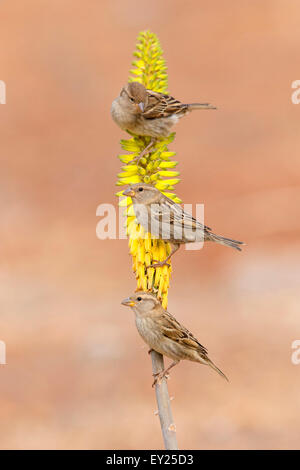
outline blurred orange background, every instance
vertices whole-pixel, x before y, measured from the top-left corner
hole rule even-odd
[[[0,339],[7,344],[7,364],[0,367],[0,443],[2,449],[151,449],[163,447],[152,382],[151,361],[134,325],[134,314],[119,303],[136,288],[126,240],[103,240],[96,238],[96,207],[103,202],[117,205],[115,181],[121,165],[116,156],[120,152],[119,139],[127,137],[110,118],[110,105],[127,79],[138,32],[149,28],[159,36],[168,63],[170,93],[185,102],[207,101],[217,106],[219,111],[194,113],[178,123],[176,140],[169,149],[176,150],[182,180],[175,191],[187,203],[205,203],[205,222],[217,232],[247,242],[242,253],[209,243],[200,251],[180,251],[173,259],[174,270],[169,296],[169,311],[197,336],[217,365],[230,377],[229,385],[210,369],[184,361],[172,371],[169,387],[180,449],[276,449],[299,448],[300,406],[300,367],[291,363],[292,341],[299,339],[300,221],[299,106],[291,104],[292,82],[299,79],[300,3],[281,0],[210,0],[151,0],[51,0],[1,1],[0,79],[7,85],[7,105],[0,105],[1,139],[1,201]]]

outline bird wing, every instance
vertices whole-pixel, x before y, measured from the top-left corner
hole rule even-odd
[[[155,204],[151,214],[156,220],[161,221],[168,220],[169,216],[171,226],[172,225],[180,225],[184,224],[185,227],[189,228],[196,230],[211,231],[212,229],[207,226],[202,224],[198,221],[190,214],[184,211],[181,206],[165,196],[163,198],[159,204]]]
[[[147,90],[148,96],[148,103],[142,115],[147,119],[153,119],[158,118],[167,117],[173,114],[178,114],[188,109],[188,106],[173,98],[172,96],[150,90]]]
[[[191,348],[200,352],[205,355],[207,354],[207,350],[191,333],[176,320],[170,313],[165,311],[163,315],[160,318],[160,325],[162,333],[165,337],[170,339],[184,346]]]

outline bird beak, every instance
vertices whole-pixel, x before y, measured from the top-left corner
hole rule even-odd
[[[131,300],[129,296],[128,298],[125,299],[120,303],[125,306],[129,306],[131,307],[135,306],[135,302]]]
[[[141,101],[138,105],[139,108],[142,113],[144,112],[144,103],[142,102]]]
[[[135,191],[131,188],[127,188],[127,189],[123,191],[123,193],[125,196],[134,197],[135,195]]]

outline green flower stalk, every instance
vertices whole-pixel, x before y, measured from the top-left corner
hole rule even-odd
[[[179,172],[174,169],[179,162],[173,160],[175,153],[168,150],[168,146],[174,139],[176,133],[172,133],[166,138],[159,139],[145,157],[141,158],[137,165],[135,160],[150,142],[151,138],[133,135],[130,139],[121,140],[121,148],[129,153],[118,156],[123,164],[122,170],[118,175],[118,186],[133,184],[141,182],[151,184],[177,203],[182,203],[173,191],[175,186],[179,181]],[[155,262],[164,260],[170,252],[170,244],[162,240],[155,239],[140,226],[136,221],[131,198],[125,198],[120,201],[120,206],[125,208],[125,214],[127,218],[127,233],[129,237],[129,246],[133,261],[133,268],[137,281],[137,290],[152,291],[162,302],[163,307],[167,308],[169,283],[172,267],[166,265],[155,268],[149,266]],[[132,64],[134,68],[130,71],[129,81],[136,81],[141,83],[148,89],[158,92],[167,93],[168,78],[166,65],[162,55],[163,53],[157,36],[149,31],[139,33],[135,54],[135,59]],[[123,196],[123,190],[118,192],[116,196]]]

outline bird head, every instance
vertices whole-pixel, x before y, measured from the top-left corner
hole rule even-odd
[[[146,88],[142,84],[138,82],[130,82],[123,87],[120,94],[120,98],[124,107],[126,107],[126,110],[134,114],[139,114],[143,113],[147,105],[148,101],[148,97]]]
[[[134,203],[143,204],[155,204],[159,203],[162,193],[158,189],[151,185],[143,183],[138,183],[128,187],[123,193],[124,195],[132,198]]]
[[[144,314],[151,311],[157,307],[161,306],[159,301],[152,293],[144,292],[140,291],[133,294],[129,297],[125,299],[120,303],[123,305],[128,306],[140,314]]]

